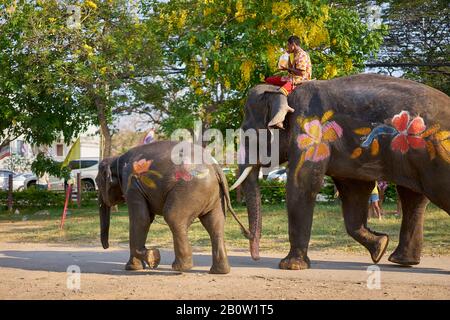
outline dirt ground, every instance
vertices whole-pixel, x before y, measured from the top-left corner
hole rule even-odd
[[[375,273],[368,274],[367,269],[371,264],[369,256],[340,253],[311,252],[312,269],[300,271],[278,270],[277,265],[283,254],[261,254],[261,261],[252,261],[247,252],[228,252],[232,269],[229,275],[209,275],[208,271],[211,263],[211,254],[204,252],[194,252],[195,266],[191,272],[181,273],[172,271],[170,267],[174,257],[173,250],[161,250],[162,259],[158,270],[145,270],[134,272],[124,271],[124,264],[128,258],[128,251],[126,247],[116,247],[105,250],[98,246],[66,246],[50,244],[4,243],[0,244],[0,299],[162,299],[166,300],[187,299],[343,299],[450,299],[450,256],[424,257],[420,265],[410,268],[399,267],[387,261],[385,256],[380,264],[380,289],[367,289],[368,278],[374,279]],[[66,269],[71,265],[78,265],[81,271],[80,280],[80,291],[72,290],[67,287],[68,274]]]

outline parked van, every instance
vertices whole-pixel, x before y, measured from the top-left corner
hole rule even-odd
[[[71,179],[73,179],[76,187],[77,173],[81,173],[81,185],[83,191],[94,191],[98,188],[95,182],[95,177],[97,176],[98,170],[99,158],[84,158],[71,161],[68,166],[71,170]],[[65,180],[56,177],[50,176],[48,184],[42,178],[40,179],[34,175],[25,180],[24,185],[25,188],[37,187],[52,190],[65,190]]]

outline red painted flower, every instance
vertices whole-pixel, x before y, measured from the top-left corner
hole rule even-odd
[[[192,175],[188,172],[184,170],[180,170],[175,172],[175,177],[176,181],[179,181],[181,179],[185,181],[191,181],[192,179]]]
[[[400,151],[403,155],[408,151],[410,147],[414,149],[420,149],[426,147],[426,142],[420,135],[426,128],[424,121],[422,117],[418,116],[410,120],[410,116],[407,111],[403,111],[398,114],[394,116],[392,120],[392,124],[399,133],[399,134],[394,137],[391,143],[391,148],[395,151]]]

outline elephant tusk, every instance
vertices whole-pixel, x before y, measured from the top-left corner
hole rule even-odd
[[[235,183],[231,186],[230,191],[234,190],[236,188],[247,178],[250,173],[252,169],[251,165],[250,167],[245,168],[243,172]]]
[[[272,127],[268,127],[270,128],[268,129],[271,135],[271,138],[270,143],[273,143],[274,139],[274,129]]]

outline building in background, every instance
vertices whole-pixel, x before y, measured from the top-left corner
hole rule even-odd
[[[2,156],[0,160],[0,169],[9,169],[10,165],[11,157],[20,158],[22,161],[31,163],[39,152],[44,152],[56,161],[64,161],[64,160],[72,145],[72,144],[76,139],[70,144],[66,144],[62,141],[57,141],[49,146],[39,146],[41,147],[32,146],[24,141],[22,137],[19,138],[11,142],[8,147],[2,148]],[[91,126],[87,131],[80,135],[80,158],[100,158],[100,137],[97,127]],[[22,171],[29,171],[29,169],[21,170]]]

